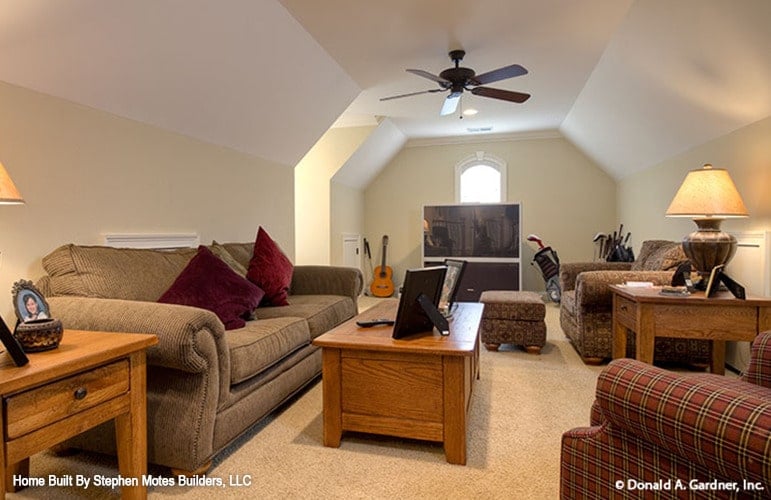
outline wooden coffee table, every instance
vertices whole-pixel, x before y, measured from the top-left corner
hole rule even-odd
[[[323,442],[325,446],[339,447],[343,431],[353,431],[443,442],[447,463],[466,465],[466,418],[474,381],[478,377],[479,357],[479,328],[483,307],[481,303],[459,303],[450,320],[450,336],[442,336],[434,332],[424,332],[399,340],[391,339],[393,327],[358,328],[354,321],[381,318],[395,318],[398,300],[388,299],[314,340],[314,344],[322,347],[323,367]]]
[[[3,439],[0,455],[0,495],[17,489],[12,481],[14,476],[29,477],[29,457],[99,424],[114,419],[120,476],[134,482],[121,487],[122,498],[146,498],[146,487],[142,485],[142,477],[147,471],[146,432],[146,348],[159,342],[155,335],[96,332],[65,330],[59,347],[52,350],[28,354],[29,364],[18,368],[5,353],[0,360],[0,396],[4,407],[0,417]]]
[[[705,298],[703,291],[680,297],[660,295],[660,287],[647,288],[610,285],[613,296],[613,358],[625,357],[628,329],[636,333],[636,359],[649,363],[653,362],[655,337],[693,338],[712,341],[711,372],[718,374],[725,374],[725,341],[753,341],[758,332],[771,330],[771,298],[749,297],[745,300],[736,299],[728,292],[719,292],[715,297]]]

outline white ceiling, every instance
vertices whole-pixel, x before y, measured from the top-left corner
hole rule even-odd
[[[492,127],[491,134],[558,130],[617,179],[771,114],[771,1],[767,0],[519,0],[392,0],[388,2],[353,0],[54,0],[4,0],[0,5],[0,80],[15,84],[291,166],[295,165],[337,118],[337,125],[380,124],[388,129],[372,136],[372,141],[390,141],[392,145],[364,143],[369,154],[356,156],[356,169],[368,169],[366,176],[349,169],[341,177],[364,182],[405,139],[474,135],[466,129]],[[438,117],[444,94],[435,93],[382,102],[381,97],[437,87],[433,82],[403,71],[411,67],[436,74],[452,65],[446,52],[457,47],[467,51],[463,64],[479,73],[515,63],[525,66],[530,74],[488,85],[533,94],[528,102],[517,104],[464,94],[462,105],[480,110],[474,118]]]

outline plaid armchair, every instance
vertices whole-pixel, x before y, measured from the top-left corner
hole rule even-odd
[[[687,260],[680,243],[662,240],[646,240],[642,245],[638,258],[633,262],[598,262],[562,263],[560,267],[560,286],[562,293],[560,304],[560,324],[563,331],[586,364],[599,364],[610,358],[612,350],[612,295],[609,284],[621,284],[627,281],[649,281],[657,285],[669,285],[677,265]],[[655,342],[654,362],[673,362],[708,366],[711,356],[711,346],[709,341],[692,339],[657,338]],[[634,357],[634,336],[628,335],[628,357]]]
[[[771,494],[771,331],[759,335],[753,343],[750,365],[740,380],[711,374],[677,374],[630,359],[615,360],[599,375],[590,427],[572,429],[563,434],[561,452],[561,499],[704,498],[769,498]]]

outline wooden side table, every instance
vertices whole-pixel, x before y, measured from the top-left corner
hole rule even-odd
[[[65,330],[60,346],[54,350],[28,354],[29,364],[18,368],[5,353],[0,359],[0,394],[4,411],[0,412],[0,427],[4,433],[0,463],[0,492],[14,491],[13,475],[29,476],[29,457],[104,422],[115,419],[120,477],[137,482],[121,487],[122,498],[146,498],[146,487],[142,486],[142,476],[147,472],[146,385],[146,368],[145,349],[158,342],[156,335],[97,332]]]
[[[771,298],[749,297],[745,300],[736,299],[729,292],[719,292],[716,297],[706,298],[703,292],[696,292],[682,297],[660,295],[660,287],[647,288],[610,285],[613,296],[613,359],[624,357],[626,352],[627,329],[636,333],[636,359],[649,363],[653,362],[655,337],[693,338],[712,341],[711,372],[718,374],[725,374],[725,344],[726,340],[739,341],[752,341],[759,332],[771,329]]]

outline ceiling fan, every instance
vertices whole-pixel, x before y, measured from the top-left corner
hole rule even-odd
[[[451,50],[449,54],[450,59],[455,63],[455,67],[443,70],[438,76],[423,70],[415,69],[407,69],[406,71],[439,83],[439,88],[386,97],[379,100],[383,101],[423,94],[450,90],[450,94],[446,98],[440,113],[442,115],[447,115],[455,112],[462,94],[466,89],[475,95],[519,103],[525,102],[530,96],[529,94],[481,86],[494,82],[527,74],[527,69],[517,64],[507,66],[478,75],[471,69],[458,66],[465,55],[465,50]]]

